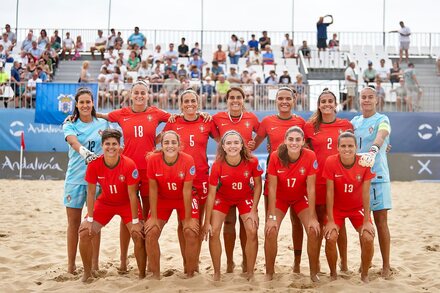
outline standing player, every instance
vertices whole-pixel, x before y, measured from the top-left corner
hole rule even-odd
[[[197,113],[200,103],[200,99],[197,93],[192,90],[186,90],[179,96],[179,102],[183,116],[177,116],[175,122],[166,124],[164,131],[172,130],[179,134],[182,146],[181,151],[190,155],[194,160],[196,168],[196,174],[193,183],[193,193],[194,197],[198,202],[200,225],[203,215],[204,217],[205,204],[208,193],[208,188],[209,168],[207,154],[207,146],[209,137],[214,138],[218,143],[219,139],[219,133],[213,121],[204,122],[202,117]],[[185,264],[185,257],[182,225],[179,223],[178,232],[180,245]]]
[[[64,204],[66,207],[66,211],[68,223],[67,228],[67,241],[68,263],[67,272],[73,274],[76,269],[75,261],[78,247],[78,230],[81,223],[81,219],[82,209],[86,200],[87,194],[87,183],[84,179],[87,164],[96,158],[96,154],[101,154],[101,132],[108,128],[108,122],[104,120],[97,118],[93,102],[93,93],[87,88],[79,88],[75,95],[75,102],[74,117],[72,121],[68,122],[63,125],[64,136],[69,146],[69,158],[64,187]],[[92,264],[92,270],[99,270],[99,265],[98,261],[99,251],[100,234],[95,237]]]
[[[320,230],[315,211],[312,207],[314,207],[315,195],[315,175],[318,169],[318,164],[314,152],[303,147],[305,143],[304,134],[301,128],[297,126],[293,126],[285,132],[285,136],[284,143],[280,144],[277,151],[272,153],[269,161],[268,172],[269,181],[268,186],[268,215],[266,220],[265,239],[266,275],[268,280],[272,280],[275,269],[275,260],[278,248],[277,241],[280,225],[288,209],[293,209],[306,229],[308,237],[307,245],[308,251],[310,271],[310,277],[312,281],[318,281],[318,245]]]
[[[254,270],[258,248],[258,239],[257,235],[258,225],[258,213],[257,209],[259,200],[261,193],[261,178],[262,170],[259,165],[257,158],[251,156],[249,151],[246,147],[243,139],[237,131],[231,130],[224,134],[218,147],[217,156],[215,161],[211,169],[211,173],[209,179],[209,191],[206,206],[206,212],[203,230],[205,240],[209,237],[209,246],[214,269],[214,280],[219,282],[220,278],[221,251],[220,232],[227,215],[231,208],[237,206],[246,234],[247,239],[244,253],[247,259],[246,268],[248,281],[253,278]]]
[[[354,117],[351,121],[354,127],[354,132],[358,141],[358,149],[360,153],[364,153],[360,162],[363,165],[372,167],[372,172],[377,175],[372,180],[370,191],[370,204],[378,234],[378,236],[383,263],[382,276],[387,279],[391,274],[390,261],[390,234],[387,222],[387,211],[392,208],[391,199],[390,177],[386,154],[389,143],[389,136],[391,132],[391,128],[389,120],[387,116],[376,112],[376,107],[378,100],[374,87],[366,87],[361,91],[360,100],[362,115]]]
[[[325,88],[318,98],[317,105],[317,110],[312,115],[305,125],[304,131],[306,142],[310,148],[315,152],[318,162],[319,169],[316,175],[316,186],[315,190],[316,198],[316,213],[322,230],[326,217],[326,179],[322,177],[322,173],[327,157],[338,153],[337,144],[338,138],[341,133],[347,130],[351,130],[354,128],[349,121],[345,119],[336,118],[337,99],[334,93]],[[339,232],[338,243],[341,259],[341,271],[348,271],[347,258],[347,238],[344,224]],[[319,248],[321,247],[322,235],[321,233]]]
[[[215,114],[212,118],[219,131],[221,137],[229,130],[235,130],[240,134],[244,141],[244,145],[251,150],[255,148],[255,142],[253,139],[253,132],[257,132],[259,125],[258,117],[251,112],[246,112],[244,108],[245,92],[239,87],[232,87],[226,94],[226,98],[228,111]],[[227,260],[227,273],[232,273],[234,268],[233,256],[233,252],[235,244],[236,234],[235,228],[236,220],[236,212],[234,207],[229,212],[226,218],[223,232],[225,249]],[[246,255],[244,251],[246,244],[246,233],[244,229],[243,224],[240,217],[240,240],[243,253],[243,259],[242,266],[243,272],[246,272]]]
[[[373,256],[374,248],[374,228],[371,222],[370,215],[370,199],[369,192],[371,179],[375,177],[369,167],[363,167],[358,163],[361,159],[356,154],[356,138],[354,134],[350,132],[344,132],[339,136],[338,143],[338,154],[332,155],[327,158],[322,176],[327,179],[327,211],[328,221],[325,226],[324,231],[326,242],[326,254],[330,270],[331,279],[336,281],[337,275],[336,267],[337,257],[336,245],[340,228],[345,220],[345,218],[349,218],[352,224],[359,234],[361,250],[361,280],[368,283],[368,271]]]
[[[293,126],[297,126],[303,129],[305,122],[303,118],[297,115],[292,113],[293,108],[296,103],[296,90],[286,87],[282,87],[277,91],[276,98],[276,103],[278,110],[278,114],[267,116],[262,120],[255,139],[255,148],[258,148],[262,141],[267,137],[267,139],[269,154],[267,164],[269,164],[270,154],[277,150],[279,145],[283,143],[285,134],[288,129]],[[300,273],[300,266],[302,250],[303,234],[303,227],[294,209],[290,209],[290,218],[293,226],[292,233],[294,256],[293,272]],[[264,200],[266,215],[268,206],[267,198],[268,192],[267,188],[268,184],[267,175],[266,173],[266,181],[264,191]]]
[[[154,277],[160,279],[160,250],[158,241],[162,231],[170,216],[174,209],[176,209],[179,220],[183,226],[185,259],[186,263],[186,272],[187,276],[192,277],[198,266],[199,230],[199,212],[196,199],[192,198],[192,184],[196,170],[194,164],[193,158],[189,155],[179,151],[181,145],[179,135],[173,131],[168,131],[163,134],[161,141],[162,150],[149,155],[148,160],[147,175],[149,179],[149,189],[150,211],[149,219],[145,224],[146,243],[149,265]]]
[[[131,233],[134,242],[136,259],[139,271],[139,278],[145,278],[146,262],[145,248],[142,230],[142,211],[136,194],[139,181],[139,175],[134,162],[126,156],[120,154],[120,139],[122,135],[118,130],[108,129],[103,131],[102,136],[102,146],[104,154],[89,164],[87,168],[85,179],[88,183],[87,194],[87,204],[88,216],[81,224],[79,231],[80,242],[79,245],[84,268],[83,282],[88,280],[91,276],[92,250],[92,241],[100,231],[115,215],[119,215]],[[99,183],[102,189],[102,193],[95,202],[96,184]]]

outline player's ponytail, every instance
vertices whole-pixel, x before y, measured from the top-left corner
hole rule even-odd
[[[321,123],[322,123],[322,113],[320,109],[319,109],[321,98],[321,96],[325,94],[329,94],[333,96],[334,97],[335,105],[336,108],[337,104],[337,100],[335,94],[327,88],[324,88],[322,92],[319,96],[317,100],[317,109],[312,115],[309,119],[309,122],[313,124],[314,128],[314,131],[317,132],[319,131]]]

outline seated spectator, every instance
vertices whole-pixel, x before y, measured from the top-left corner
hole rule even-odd
[[[308,98],[306,92],[306,85],[303,81],[303,77],[300,73],[296,75],[296,81],[293,85],[294,89],[296,90],[297,96],[297,102],[298,110],[300,111],[304,111],[308,110]]]
[[[224,70],[223,69],[219,64],[217,61],[212,61],[212,66],[211,68],[212,76],[211,76],[214,81],[217,81],[220,74],[224,74]]]
[[[182,77],[185,78],[186,78],[188,74],[187,69],[186,71],[185,66],[184,64],[180,64],[179,67],[178,72],[177,70],[177,74],[179,81]]]
[[[80,83],[89,83],[93,81],[93,80],[89,71],[89,68],[90,64],[88,61],[84,61],[82,64],[82,67],[79,80]],[[99,77],[98,78],[99,80]]]
[[[38,47],[36,41],[33,41],[32,44],[32,48],[27,52],[31,54],[32,58],[34,58],[35,61],[39,59],[41,56],[43,52],[43,50]]]
[[[101,59],[104,60],[104,53],[106,49],[107,38],[103,37],[103,32],[102,30],[98,30],[98,37],[95,41],[94,45],[90,47],[90,49],[92,56],[93,60],[96,60],[94,53],[95,51],[99,51],[101,54]]]
[[[219,74],[218,76],[218,80],[216,83],[216,85],[215,90],[217,94],[213,100],[212,109],[216,110],[219,103],[219,102],[223,102],[225,99],[227,91],[231,88],[230,83],[228,82],[223,74]]]
[[[140,80],[147,80],[148,78],[151,74],[151,70],[148,65],[148,63],[146,60],[142,60],[144,61],[141,61],[141,65],[139,69],[138,70],[138,74],[137,78]]]
[[[181,43],[178,47],[179,58],[180,57],[189,57],[189,48],[185,43],[185,38],[182,37],[181,39]]]
[[[4,63],[2,62],[0,62],[0,86],[4,85],[8,82],[10,78],[9,74],[5,71],[4,67]]]
[[[161,51],[161,47],[160,45],[156,45],[153,54],[149,56],[148,57],[147,59],[150,64],[156,64],[157,61],[162,62],[164,61],[164,55]]]
[[[124,99],[123,100],[122,94],[125,88],[124,83],[119,79],[119,75],[115,73],[114,72],[112,79],[109,83],[108,87],[108,91],[106,95],[107,100],[109,101],[110,105],[114,107],[117,105],[120,107],[121,104]]]
[[[206,66],[205,69],[205,71],[202,75],[202,80],[204,80],[207,76],[211,77],[212,73],[211,74],[211,70],[209,66]]]
[[[134,50],[133,49],[130,53],[127,63],[127,70],[130,71],[136,71],[136,73],[139,69],[141,64],[140,63],[140,58],[139,58]]]
[[[165,64],[164,69],[165,71],[169,69],[171,72],[175,72],[177,71],[177,67],[176,65],[172,63],[172,59],[170,58],[166,58],[165,60]]]
[[[42,83],[42,81],[39,77],[38,79],[38,72],[36,71],[34,71],[32,75],[32,78],[28,80],[26,88],[25,96],[26,102],[27,107],[30,108],[35,106],[36,90],[36,84],[38,83]]]
[[[112,63],[111,60],[112,59],[106,58],[103,63],[102,67],[106,67],[107,68],[107,72],[110,74],[114,73],[114,70],[115,64]]]
[[[159,95],[162,93],[163,94],[162,88],[163,78],[163,77],[157,67],[155,68],[155,72],[150,78],[150,85],[151,95],[149,95],[150,105],[153,105],[154,101],[160,101]]]
[[[252,79],[248,79],[246,83],[242,85],[242,88],[245,94],[245,103],[248,103],[251,107],[254,105],[255,87],[254,83]]]
[[[285,34],[285,39],[282,41],[281,46],[281,50],[283,58],[286,58],[285,53],[285,49],[287,46],[290,40],[290,37],[288,33]]]
[[[173,64],[175,65],[177,62],[179,53],[174,49],[174,45],[175,44],[171,43],[169,45],[169,50],[164,53],[164,57],[166,58],[170,58],[171,59]]]
[[[25,79],[31,79],[34,72],[36,72],[37,66],[34,58],[31,55],[30,59],[28,56],[28,63],[26,69],[26,74]]]
[[[107,38],[107,50],[111,47],[115,48],[116,33],[114,28],[111,28],[110,33]]]
[[[378,79],[377,78],[375,87],[376,91],[376,95],[378,99],[378,105],[377,103],[378,111],[382,112],[385,102],[385,91],[381,84],[382,83],[380,79]]]
[[[12,51],[14,47],[14,44],[8,39],[8,35],[5,31],[2,35],[2,39],[0,40],[0,44],[2,45],[4,49],[8,51]]]
[[[189,77],[190,80],[201,80],[201,73],[196,65],[192,65],[188,68],[190,68]]]
[[[284,58],[293,58],[297,59],[298,57],[296,53],[295,47],[294,46],[293,41],[294,40],[290,39],[287,44],[284,50]]]
[[[48,50],[46,50],[43,54],[41,58],[40,57],[40,62],[42,61],[45,63],[40,63],[43,68],[44,72],[45,71],[49,78],[49,80],[52,80],[54,73],[54,61],[50,56],[52,52]],[[49,44],[48,46],[50,46]]]
[[[396,88],[391,90],[390,92],[395,92],[396,94],[396,105],[397,111],[401,112],[402,110],[402,105],[405,104],[407,105],[403,111],[408,111],[408,99],[407,90],[405,84],[405,82],[403,78],[400,78],[399,83],[399,84]]]
[[[249,80],[253,81],[248,69],[243,69],[240,77],[241,83],[241,84],[245,84],[248,83]]]
[[[400,80],[403,75],[403,70],[400,68],[398,60],[393,62],[393,66],[394,67],[390,68],[390,71],[388,75],[388,79],[391,83],[392,87],[394,86],[394,83],[399,83]]]
[[[118,58],[116,61],[116,67],[119,68],[120,73],[120,77],[119,75],[121,81],[125,81],[125,80],[127,76],[127,70],[128,72],[126,65],[124,63],[123,59]]]
[[[123,100],[122,100],[121,104],[121,108],[125,107],[130,105],[129,101],[130,97],[130,92],[132,87],[133,81],[134,81],[132,76],[127,76],[127,79],[125,84],[124,85],[124,89],[122,93]]]
[[[21,68],[26,69],[27,65],[28,65],[29,59],[27,54],[29,54],[25,51],[21,51],[20,54],[20,56],[15,60],[17,61],[21,64]]]
[[[202,58],[201,59],[198,53],[197,53],[193,55],[191,60],[189,61],[188,66],[189,68],[193,65],[197,66],[198,70],[201,71],[202,71],[202,67],[207,64]]]
[[[374,70],[372,61],[368,61],[368,68],[365,69],[363,73],[363,78],[364,82],[368,85],[370,83],[375,81],[377,73],[375,69]]]
[[[70,56],[72,51],[74,50],[75,46],[75,42],[70,37],[70,32],[66,32],[66,37],[62,42],[62,49],[61,58],[62,56],[63,60],[66,60],[66,51],[69,55],[70,58]]]
[[[191,56],[192,56],[196,53],[200,55],[198,56],[202,56],[202,52],[199,46],[199,43],[197,42],[195,42],[195,44],[193,48],[191,50]]]
[[[97,81],[98,79],[98,102],[99,108],[105,108],[105,103],[107,99],[108,88],[109,82],[110,81],[107,77],[106,70],[106,68],[102,68],[101,71],[101,72],[98,76]]]
[[[72,57],[72,60],[75,60],[80,58],[81,56],[81,52],[85,51],[84,50],[84,45],[82,41],[82,38],[79,34],[76,39],[76,42],[74,46],[74,57]],[[70,56],[70,51],[69,54]]]
[[[41,50],[45,50],[46,46],[49,42],[49,37],[48,39],[47,33],[45,29],[43,29],[40,31],[40,35],[37,40],[38,46]]]
[[[311,50],[308,46],[307,41],[304,40],[302,43],[302,45],[299,49],[302,53],[305,58],[310,59],[311,57]]]
[[[377,69],[376,67],[376,78],[382,82],[388,82],[389,80],[388,76],[390,71],[389,71],[390,69],[389,68],[385,66],[385,59],[381,59],[380,61],[380,65]]]
[[[281,84],[288,85],[292,83],[291,78],[290,76],[287,68],[286,67],[283,71],[283,73],[279,78],[279,82],[277,83]]]
[[[274,55],[272,51],[270,46],[266,45],[265,48],[265,52],[262,57],[263,59],[263,64],[266,65],[271,65],[275,64],[274,59]]]
[[[147,38],[141,33],[139,31],[139,27],[136,26],[134,29],[134,33],[130,35],[127,41],[128,47],[128,49],[132,50],[135,49],[135,45],[137,45],[141,51],[146,47]]]
[[[263,63],[263,58],[258,49],[254,49],[256,50],[250,50],[249,55],[249,61],[251,65],[262,65]]]
[[[159,106],[162,110],[168,108],[170,102],[173,109],[176,109],[178,94],[179,89],[181,84],[180,83],[175,72],[171,72],[168,77],[164,82],[163,85],[165,96],[163,100],[162,98],[162,104],[161,106],[161,101],[159,99]]]
[[[269,76],[265,78],[265,79],[264,83],[270,85],[274,85],[278,84],[278,82],[275,70],[270,70],[269,72]]]
[[[11,42],[14,46],[17,42],[16,34],[12,31],[11,32],[11,28],[9,24],[6,24],[5,26],[5,30],[8,36],[8,40],[11,41]]]
[[[55,38],[55,36],[51,36],[50,41],[50,45],[53,50],[54,50],[58,53],[62,52],[61,51],[61,43],[58,43]]]
[[[46,82],[50,81],[49,77],[46,71],[44,70],[43,69],[45,65],[44,60],[40,59],[39,61],[39,65],[37,67],[38,78],[41,79],[42,82]]]
[[[30,32],[29,32],[26,38],[22,43],[21,50],[24,51],[29,52],[29,51],[32,47],[33,38],[33,34]]]
[[[229,82],[231,87],[235,87],[240,85],[241,81],[241,77],[240,76],[237,72],[237,68],[235,66],[231,65],[229,67],[230,72],[228,76],[227,75],[227,79]]]
[[[268,38],[267,31],[263,31],[262,33],[262,37],[260,37],[259,41],[260,47],[260,51],[263,51],[266,47],[271,45],[271,40],[269,36]]]
[[[119,30],[115,39],[115,46],[114,46],[116,50],[121,50],[123,45],[124,41],[122,37],[122,34]]]
[[[217,61],[220,64],[225,64],[226,62],[226,54],[223,50],[222,52],[222,46],[223,45],[219,44],[217,46],[217,51],[214,52],[213,57],[213,61]]]
[[[330,40],[328,45],[329,49],[329,50],[334,51],[339,51],[339,40],[337,39],[337,35],[338,34],[334,33],[332,39]]]
[[[243,73],[244,71],[248,71],[250,78],[254,81],[255,81],[257,76],[256,75],[256,70],[253,68],[254,64],[253,66],[251,62],[248,58],[248,60],[246,60],[246,66],[243,70],[242,68]]]
[[[215,89],[215,85],[210,76],[206,76],[202,84],[202,96],[201,94],[202,102],[202,109],[206,109],[208,103],[212,103],[216,93]]]
[[[0,62],[5,63],[10,63],[14,62],[14,59],[10,54],[9,50],[5,49],[3,45],[3,44],[0,43]]]
[[[58,30],[55,30],[54,32],[53,39],[54,37],[54,42],[58,43],[61,47],[61,44],[62,42],[60,37],[59,34]]]
[[[249,50],[248,47],[245,43],[244,38],[240,38],[239,40],[240,44],[240,57],[247,57],[248,55]]]
[[[258,50],[259,43],[255,38],[255,34],[252,34],[251,36],[251,40],[248,41],[248,44],[249,50],[254,49],[254,50]]]

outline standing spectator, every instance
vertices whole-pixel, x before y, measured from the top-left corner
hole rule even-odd
[[[405,82],[407,92],[407,96],[408,104],[409,111],[417,110],[421,96],[422,92],[420,88],[420,85],[417,79],[416,74],[414,67],[415,67],[413,63],[409,63],[407,69],[405,70],[403,75]],[[416,104],[414,106],[414,100],[417,98]]]
[[[62,42],[62,51],[61,55],[64,60],[66,59],[65,57],[67,51],[69,54],[69,58],[73,49],[74,51],[75,44],[74,40],[70,38],[70,32],[66,32],[66,37]]]
[[[21,50],[24,51],[28,52],[32,47],[33,35],[30,31],[27,35],[26,39],[22,42]]]
[[[297,94],[297,103],[300,107],[299,111],[300,110],[304,110],[303,111],[308,109],[308,101],[306,91],[306,84],[303,80],[303,77],[301,73],[296,74],[296,81],[293,85],[293,87]]]
[[[248,45],[249,49],[253,48],[254,50],[258,50],[258,47],[259,43],[255,38],[255,34],[252,34],[251,36],[251,40],[248,41]]]
[[[388,78],[390,81],[393,88],[394,84],[394,83],[398,83],[401,78],[403,74],[403,70],[400,68],[398,60],[393,62],[393,67],[391,68],[389,73]]]
[[[213,60],[218,62],[218,63],[222,64],[226,63],[226,54],[223,50],[222,52],[222,45],[220,44],[218,44],[217,48],[218,50],[214,52],[213,56]]]
[[[11,86],[14,91],[15,95],[15,100],[14,98],[15,104],[15,108],[19,108],[19,100],[24,91],[24,88],[21,83],[23,74],[21,71],[22,71],[20,63],[18,61],[14,61],[14,64],[11,70]],[[6,101],[5,108],[7,107],[7,103]]]
[[[291,81],[291,77],[289,73],[287,68],[286,67],[283,71],[283,73],[279,78],[279,82],[277,83],[282,84],[283,84],[287,85],[292,83]]]
[[[399,30],[391,31],[389,32],[392,33],[399,33],[399,38],[400,44],[399,55],[400,53],[399,63],[402,63],[403,53],[403,51],[405,51],[406,63],[408,63],[408,57],[409,53],[408,53],[410,42],[410,37],[411,33],[410,28],[405,26],[403,21],[399,21],[401,22],[399,23],[401,27]]]
[[[178,47],[179,58],[180,57],[189,57],[189,47],[185,44],[185,40],[186,40],[183,36],[181,39],[181,43]]]
[[[281,50],[283,58],[287,58],[285,56],[285,49],[287,46],[290,40],[289,35],[287,32],[285,35],[285,39],[282,41],[281,46]]]
[[[365,69],[363,73],[363,78],[364,82],[368,85],[370,83],[375,81],[376,77],[376,71],[373,67],[373,65],[372,61],[368,61],[368,68]]]
[[[274,63],[274,55],[272,51],[270,46],[266,45],[265,48],[265,52],[262,57],[263,59],[263,65],[273,65]]]
[[[348,109],[353,109],[353,101],[355,100],[357,87],[358,79],[357,81],[357,76],[354,69],[355,69],[355,62],[350,62],[349,66],[347,68],[344,73],[345,79],[345,83],[347,90],[347,99],[340,104],[341,109],[343,109],[344,105],[347,105]]]
[[[381,59],[380,61],[380,65],[377,69],[376,67],[376,74],[377,74],[376,78],[382,82],[387,82],[389,81],[388,77],[390,69],[387,67],[385,67],[385,59]],[[380,111],[382,110],[381,108]]]
[[[39,77],[38,79],[38,74],[37,70],[35,70],[32,75],[32,78],[28,80],[26,88],[26,92],[25,94],[26,100],[26,104],[28,108],[30,108],[34,106],[34,102],[36,97],[36,84],[38,83],[42,83],[42,81]]]
[[[262,37],[260,37],[259,42],[260,46],[260,50],[264,50],[266,46],[267,45],[271,45],[271,41],[270,37],[267,36],[267,31],[263,31],[262,33]]]
[[[136,26],[134,29],[134,33],[130,35],[127,41],[128,47],[130,49],[134,49],[136,44],[137,44],[142,51],[145,48],[147,39],[146,38],[143,34],[139,32],[139,27]]]
[[[177,62],[179,54],[174,48],[174,44],[172,43],[170,43],[169,46],[169,50],[164,53],[164,57],[169,58],[171,58],[173,64],[175,65]]]
[[[302,53],[305,58],[310,59],[311,57],[311,49],[309,48],[306,40],[303,40],[302,45],[299,49]]]
[[[237,36],[234,34],[231,36],[231,40],[228,44],[228,55],[230,59],[230,63],[233,64],[238,64],[238,61],[240,57],[240,44],[239,44]]]
[[[202,53],[201,50],[199,46],[199,43],[197,42],[195,42],[194,46],[191,50],[191,56],[192,56],[196,53],[198,53],[201,57]]]
[[[327,46],[327,27],[333,23],[333,19],[332,15],[326,15],[324,16],[319,18],[318,22],[317,23],[317,42],[318,54],[320,50],[325,51]],[[324,18],[328,16],[330,19],[331,17],[331,22],[327,23],[324,22]]]
[[[406,107],[403,110],[412,111],[412,105],[408,103],[407,92],[405,85],[404,79],[402,77],[399,82],[399,84],[396,88],[391,90],[390,92],[395,92],[396,94],[396,105],[397,111],[401,112],[402,111],[402,104],[406,103]]]
[[[248,55],[249,50],[247,45],[245,43],[244,38],[240,38],[239,40],[240,44],[240,57],[247,57]]]
[[[337,39],[337,35],[338,34],[334,33],[332,38],[329,42],[328,46],[331,51],[339,51],[339,40]]]
[[[94,53],[95,50],[99,51],[101,54],[101,59],[104,60],[104,54],[106,47],[107,40],[104,36],[103,38],[103,32],[102,30],[98,30],[98,37],[95,41],[95,44],[90,49],[92,56],[93,60],[95,60],[96,59]]]
[[[171,105],[174,110],[175,108],[177,103],[178,93],[181,83],[180,82],[177,78],[177,76],[175,72],[171,72],[168,77],[164,82],[163,86],[165,93],[165,98],[166,102],[171,100]],[[166,107],[169,106],[167,103],[163,104],[161,105]]]
[[[12,30],[11,32],[11,28],[9,24],[6,24],[5,27],[6,33],[8,34],[8,38],[12,43],[13,44],[15,45],[17,41],[16,35]]]

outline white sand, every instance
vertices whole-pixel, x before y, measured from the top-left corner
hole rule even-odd
[[[84,284],[79,280],[80,275],[66,274],[66,220],[65,209],[62,204],[63,181],[22,181],[0,180],[0,191],[3,211],[0,215],[0,292],[54,291],[65,292],[76,292],[81,289],[96,292],[130,292],[134,291],[177,292],[235,292],[239,291],[320,292],[440,292],[440,184],[404,182],[393,182],[392,187],[394,209],[389,214],[389,222],[392,238],[391,262],[394,274],[391,280],[380,279],[381,258],[377,240],[375,240],[375,252],[369,285],[362,284],[358,273],[341,276],[337,281],[329,282],[327,264],[323,249],[320,258],[323,273],[319,284],[311,284],[308,275],[308,262],[304,245],[301,270],[304,274],[294,275],[291,271],[294,252],[287,248],[291,245],[290,222],[285,218],[280,235],[275,280],[268,282],[264,281],[263,223],[260,224],[259,252],[257,261],[255,281],[248,283],[241,274],[241,270],[238,265],[234,274],[223,274],[222,282],[214,283],[211,276],[212,271],[207,242],[203,244],[200,268],[202,273],[189,280],[184,278],[176,231],[176,216],[172,214],[172,219],[164,230],[160,241],[162,253],[161,264],[162,280],[138,280],[136,276],[136,265],[130,245],[130,272],[125,275],[119,275],[116,269],[119,264],[119,219],[115,218],[103,231],[100,260],[101,277],[96,279],[90,284]],[[360,262],[360,251],[358,237],[352,226],[348,223],[349,251],[349,267],[353,272],[357,272]],[[241,263],[241,253],[237,240],[235,263]],[[78,252],[77,262],[78,270],[81,274],[82,263]],[[223,266],[225,270],[225,257],[223,253]]]

